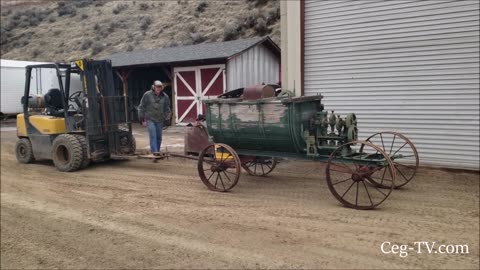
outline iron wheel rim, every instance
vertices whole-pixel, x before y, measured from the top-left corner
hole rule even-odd
[[[331,154],[327,163],[326,172],[327,182],[329,189],[336,199],[346,206],[354,209],[367,210],[374,209],[384,202],[391,194],[394,188],[395,176],[395,168],[393,163],[385,152],[381,148],[369,143],[357,141],[353,141],[339,147]],[[387,164],[385,167],[376,165],[372,162],[371,166],[369,163],[365,166],[353,161],[347,164],[341,157],[340,152],[345,146],[360,144],[363,151],[366,145],[373,155],[381,155]],[[381,189],[376,185],[372,185],[370,180],[375,173],[379,172],[379,168],[388,168],[391,184],[388,190]],[[362,201],[361,205],[359,203],[359,197]],[[358,152],[365,155],[367,152]],[[360,193],[362,197],[359,196]]]
[[[372,141],[375,137],[379,137],[381,143],[375,145],[381,146],[383,150],[387,153],[392,160],[399,176],[396,180],[394,188],[397,189],[404,186],[412,180],[416,174],[419,166],[419,159],[418,152],[414,144],[407,137],[400,133],[391,131],[384,131],[373,134],[364,141],[374,144]],[[393,158],[401,149],[404,152],[409,152],[405,155],[397,158]],[[389,188],[382,183],[378,183],[373,179],[371,182],[379,187],[384,188]],[[414,158],[413,164],[412,162],[405,162],[406,158],[410,158]],[[398,144],[398,140],[403,140],[398,147],[394,146],[396,140]],[[393,134],[391,142],[388,141]]]
[[[211,144],[203,149],[199,156],[198,163],[198,171],[200,178],[205,185],[212,191],[225,192],[229,191],[237,184],[240,177],[241,169],[241,164],[239,156],[236,153],[231,147],[225,144]],[[228,154],[225,158],[223,156],[218,160],[215,153],[215,146],[224,148]]]
[[[271,161],[271,165],[270,166],[263,162],[264,161],[257,162],[257,158],[256,156],[255,160],[242,163],[242,167],[251,175],[256,176],[260,176],[262,177],[267,175],[271,173],[275,168],[277,164],[277,161],[273,158],[265,160],[268,161],[266,162]],[[260,168],[257,173],[257,165],[259,164]],[[250,168],[253,167],[253,170]],[[265,164],[266,168],[264,166]]]

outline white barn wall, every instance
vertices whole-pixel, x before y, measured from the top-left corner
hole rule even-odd
[[[226,75],[227,81],[227,91],[251,85],[266,83],[264,84],[273,83],[279,83],[279,59],[268,49],[262,45],[258,45],[242,53],[229,59],[227,63]]]
[[[340,113],[355,112],[359,120],[359,139],[364,139],[372,133],[383,130],[396,130],[411,138],[418,148],[421,164],[447,167],[479,169],[479,44],[479,1],[433,1],[347,1],[343,2],[329,1],[305,1],[305,55],[304,84],[305,96],[320,93],[324,96],[325,108]]]

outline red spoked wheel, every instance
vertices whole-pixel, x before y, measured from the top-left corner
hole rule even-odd
[[[202,181],[209,189],[213,191],[226,192],[233,188],[238,182],[241,171],[241,164],[240,159],[236,152],[229,146],[225,144],[212,144],[203,149],[199,156],[198,163],[198,172]]]
[[[394,164],[398,176],[395,183],[394,188],[399,188],[405,185],[413,179],[419,166],[419,157],[415,146],[407,137],[400,133],[390,131],[386,131],[373,134],[364,141],[374,144],[382,148],[382,149],[390,158]],[[385,184],[381,179],[373,178],[371,182],[381,188],[389,188],[389,184]]]
[[[242,163],[242,166],[247,173],[254,176],[265,176],[272,172],[276,166],[277,165],[277,161],[272,157],[270,158],[254,157],[251,159],[247,160]]]
[[[329,189],[336,199],[346,206],[351,208],[364,210],[376,208],[379,205],[390,195],[393,189],[395,181],[395,168],[393,163],[385,152],[379,147],[366,142],[353,141],[339,147],[331,154],[326,167],[326,176]],[[385,186],[390,185],[389,189],[381,189],[375,185],[371,184],[372,179],[383,175],[384,178]],[[362,150],[355,153],[348,153],[345,150],[353,148],[355,144],[359,145]],[[386,173],[383,174],[383,168],[386,168]]]

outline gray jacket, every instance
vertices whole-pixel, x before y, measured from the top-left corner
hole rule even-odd
[[[166,120],[170,118],[171,115],[170,102],[169,96],[162,91],[158,97],[152,90],[148,90],[143,96],[138,107],[138,116],[140,121],[144,119],[162,123]]]

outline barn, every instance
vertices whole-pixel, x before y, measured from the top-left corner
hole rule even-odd
[[[463,168],[479,170],[479,35],[479,0],[453,1],[380,1],[363,0],[359,1],[281,1],[282,69],[282,84],[284,88],[295,89],[297,95],[314,95],[321,93],[324,97],[325,108],[340,113],[355,112],[359,120],[359,138],[364,139],[375,132],[383,130],[395,130],[408,136],[416,145],[423,165],[453,168]]]
[[[154,80],[161,80],[166,86],[166,92],[171,98],[175,124],[184,124],[194,121],[198,114],[203,114],[205,109],[202,100],[214,96],[218,96],[226,91],[235,89],[249,85],[265,83],[280,83],[280,49],[268,36],[255,38],[223,42],[207,43],[185,46],[154,49],[117,53],[107,57],[112,63],[117,79],[116,86],[120,92],[126,91],[132,106],[138,105],[142,96],[150,87]],[[132,110],[131,118],[136,120],[136,112]]]

